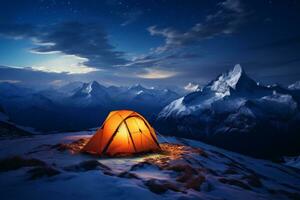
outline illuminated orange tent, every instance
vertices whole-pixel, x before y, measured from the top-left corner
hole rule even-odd
[[[129,154],[145,152],[159,150],[160,148],[156,135],[154,130],[144,117],[134,111],[124,110],[110,112],[103,124],[97,131],[95,134],[84,147],[83,151],[94,154],[103,155],[112,155]]]

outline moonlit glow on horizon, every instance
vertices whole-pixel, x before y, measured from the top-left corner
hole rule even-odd
[[[33,65],[32,69],[36,70],[48,72],[60,73],[75,74],[83,74],[92,72],[101,70],[87,66],[83,64],[88,61],[88,59],[79,57],[74,55],[61,55],[56,58],[57,59],[52,59],[44,62]]]
[[[176,72],[167,71],[155,69],[148,68],[145,73],[140,74],[136,75],[141,78],[148,79],[163,79],[172,77],[176,75]]]

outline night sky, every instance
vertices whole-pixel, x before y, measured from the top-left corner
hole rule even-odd
[[[114,0],[108,1],[90,0],[80,1],[48,0],[22,1],[9,0],[0,2],[0,81],[37,85],[61,84],[71,81],[87,81],[96,80],[103,84],[110,85],[128,85],[139,83],[149,86],[156,86],[181,87],[191,82],[205,84],[219,74],[231,68],[239,62],[249,75],[263,83],[278,83],[286,85],[300,79],[300,1],[296,0],[277,1],[267,0],[248,1],[242,0],[226,0],[222,1],[202,0],[143,0],[120,1]]]

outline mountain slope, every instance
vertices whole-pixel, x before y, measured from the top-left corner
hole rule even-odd
[[[173,200],[177,199],[236,200],[254,200],[258,199],[265,200],[287,200],[300,198],[300,181],[299,170],[283,165],[264,160],[255,159],[195,141],[171,137],[164,138],[169,143],[160,143],[164,153],[144,155],[137,157],[99,158],[79,153],[81,144],[91,136],[92,132],[62,133],[52,135],[41,135],[30,138],[24,138],[16,140],[0,140],[0,161],[0,180],[7,180],[0,182],[0,191],[3,199],[27,199],[98,199],[102,197],[109,200],[122,199],[142,199],[146,200],[161,199]]]
[[[103,106],[108,106],[111,101],[111,99],[105,87],[101,85],[97,82],[95,81],[93,81],[89,83],[84,83],[81,88],[78,89],[71,97],[77,105],[92,106],[100,105]]]
[[[20,85],[8,83],[0,83],[0,103],[5,109],[10,119],[20,125],[33,127],[41,131],[57,131],[81,130],[98,126],[105,118],[111,110],[126,109],[136,110],[149,119],[156,115],[163,107],[180,96],[173,91],[161,89],[152,89],[146,88],[140,85],[135,85],[131,87],[124,87],[112,86],[106,87],[95,81],[87,83],[75,82],[61,86],[48,88],[44,90],[33,90],[21,87]]]
[[[288,90],[276,85],[272,86],[264,86],[257,83],[248,76],[243,70],[240,65],[236,65],[233,70],[223,74],[208,84],[200,91],[194,92],[174,101],[167,106],[159,113],[155,126],[161,133],[176,135],[178,136],[199,139],[223,147],[240,152],[260,157],[275,157],[287,154],[297,155],[300,154],[300,148],[296,141],[299,141],[300,137],[298,133],[300,129],[300,117],[297,96],[295,92]]]
[[[32,135],[31,133],[19,127],[13,123],[9,121],[9,118],[5,113],[4,109],[0,106],[0,138],[4,137],[6,138],[10,138],[22,136],[28,136]]]
[[[289,89],[294,90],[300,90],[300,81],[298,81],[288,86]]]

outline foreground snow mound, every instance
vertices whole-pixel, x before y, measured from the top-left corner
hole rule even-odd
[[[230,152],[195,141],[171,137],[163,138],[169,142],[160,144],[163,152],[159,154],[142,155],[138,157],[104,158],[95,157],[80,153],[80,149],[87,142],[91,132],[79,132],[50,135],[43,135],[27,138],[0,141],[0,169],[0,180],[6,180],[0,182],[0,192],[3,199],[94,199],[104,198],[109,199],[173,199],[191,199],[224,200],[239,199],[243,200],[258,199],[300,199],[300,181],[299,170],[283,165],[251,158]]]
[[[246,74],[240,65],[236,65],[232,70],[221,75],[213,81],[208,84],[199,91],[193,92],[183,97],[172,102],[160,112],[156,121],[155,126],[160,132],[177,136],[198,139],[236,151],[249,154],[260,157],[275,157],[287,154],[300,155],[300,148],[296,141],[300,141],[300,135],[297,133],[300,129],[300,113],[299,111],[300,95],[299,91],[286,89],[276,85],[270,86],[264,86],[257,83]]]

